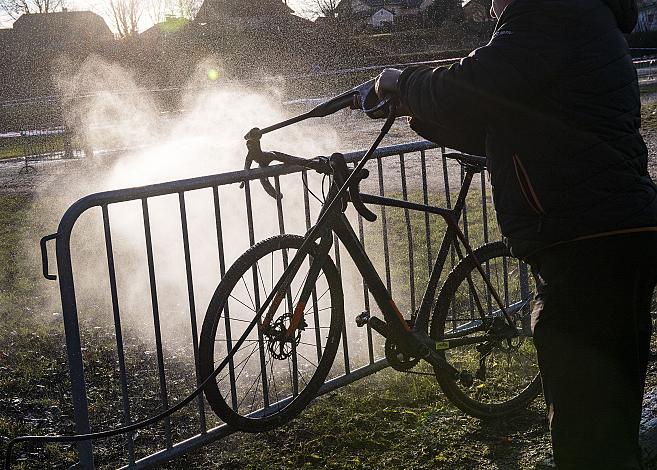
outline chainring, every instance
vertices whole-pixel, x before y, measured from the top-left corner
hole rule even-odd
[[[401,349],[397,343],[388,337],[385,342],[385,355],[390,366],[396,370],[404,372],[410,370],[418,364],[421,358],[410,357],[401,351]]]

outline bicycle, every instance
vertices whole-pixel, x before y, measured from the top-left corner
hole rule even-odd
[[[199,368],[205,384],[204,393],[214,413],[234,428],[249,432],[267,431],[296,417],[317,394],[334,362],[344,325],[344,298],[340,276],[330,254],[334,233],[356,265],[385,320],[365,313],[355,319],[358,326],[368,325],[385,338],[385,352],[389,365],[400,371],[409,371],[422,360],[429,362],[444,393],[463,412],[479,418],[500,417],[524,408],[540,393],[540,379],[531,337],[530,318],[533,280],[524,264],[513,258],[504,244],[496,241],[473,250],[458,225],[473,176],[485,169],[485,158],[458,153],[447,154],[464,166],[465,175],[453,210],[362,193],[358,186],[369,174],[364,167],[396,119],[393,101],[377,99],[371,80],[299,116],[263,129],[254,128],[246,135],[247,153],[245,169],[255,162],[264,167],[276,161],[331,177],[330,188],[318,217],[305,236],[279,235],[255,244],[235,261],[218,285],[204,319],[199,348]],[[419,309],[406,319],[399,310],[369,258],[344,213],[350,202],[365,220],[372,222],[377,218],[364,204],[396,207],[439,215],[446,221],[447,227]],[[305,159],[278,152],[263,152],[260,139],[265,134],[309,118],[322,117],[348,107],[364,110],[370,118],[388,117],[378,137],[360,162],[351,170],[341,154]],[[451,248],[460,260],[448,276],[436,297],[437,287]],[[267,194],[277,199],[283,197],[266,178],[260,180]]]

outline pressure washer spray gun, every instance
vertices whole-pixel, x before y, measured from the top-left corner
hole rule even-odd
[[[280,161],[275,152],[263,152],[260,145],[260,139],[265,134],[311,118],[319,118],[328,116],[346,108],[363,110],[368,117],[373,119],[386,118],[390,113],[390,99],[380,100],[375,91],[375,79],[372,79],[326,101],[307,112],[263,129],[253,128],[245,136],[248,151],[245,163],[244,169],[249,171],[254,161],[258,163],[260,167],[266,167],[273,161]],[[281,199],[282,195],[274,188],[267,178],[261,178],[260,181],[267,194],[276,199]],[[244,182],[241,182],[240,188],[244,188]]]

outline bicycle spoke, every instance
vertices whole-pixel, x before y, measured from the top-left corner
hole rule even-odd
[[[238,374],[235,379],[235,382],[237,382],[239,378],[242,374],[246,367],[248,360],[254,355],[256,351],[259,351],[259,344],[256,344],[249,355],[247,357],[244,361],[240,362],[240,364],[244,363],[244,365]]]
[[[241,279],[242,283],[243,283],[251,302],[253,311],[257,311],[256,310],[255,304],[247,285],[246,281],[244,280],[244,276],[242,276]]]
[[[280,398],[278,393],[278,389],[276,385],[276,382],[273,364],[274,366],[273,360],[270,359],[269,363],[270,365],[270,379],[271,377],[270,383],[273,384],[274,393],[276,400],[276,402],[280,401]]]
[[[293,305],[296,302],[299,296],[300,292],[301,292],[306,281],[307,280],[310,273],[311,272],[307,272],[305,276],[303,281],[301,282],[299,287],[292,301]]]
[[[231,294],[230,293],[230,298],[234,299],[236,301],[242,305],[246,308],[250,310],[255,313],[257,313],[257,312],[254,308],[250,307],[240,300],[235,297]],[[232,320],[241,321],[245,322],[250,323],[250,322],[246,320],[242,320],[233,318],[230,319]]]
[[[317,299],[317,303],[318,302],[324,297],[325,294],[329,292],[330,288],[327,288],[325,292]]]
[[[258,263],[256,263],[256,266],[259,276],[265,295],[264,297],[266,298],[268,297],[268,293],[266,289],[263,277]]]
[[[311,361],[302,354],[297,351],[297,355],[301,357],[307,362],[315,367],[318,367],[318,365]]]
[[[312,305],[311,304],[305,312],[304,310],[304,315],[312,313],[311,310],[315,311]],[[332,309],[332,306],[328,306],[323,308],[317,309],[317,312],[327,311]]]
[[[242,407],[241,406],[245,399],[249,396],[250,392],[256,384],[257,383],[259,382],[261,378],[261,374],[256,375],[256,379],[246,391],[246,392],[238,404],[238,409]]]

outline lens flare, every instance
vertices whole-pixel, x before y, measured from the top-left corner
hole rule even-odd
[[[214,81],[218,80],[219,76],[220,75],[218,70],[216,69],[209,69],[207,73],[207,76],[209,80]]]

